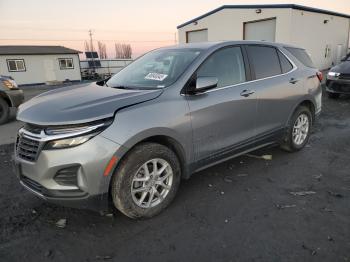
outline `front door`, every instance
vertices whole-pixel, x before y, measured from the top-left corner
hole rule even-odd
[[[256,112],[257,104],[256,96],[254,90],[250,90],[250,83],[245,83],[247,82],[245,65],[242,54],[241,47],[237,46],[233,46],[218,50],[207,59],[200,67],[197,71],[196,77],[218,77],[218,84],[217,88],[209,90],[204,93],[188,96],[187,97],[189,105],[193,130],[193,142],[195,157],[196,161],[209,159],[214,159],[231,153],[236,148],[253,141],[255,133]]]
[[[56,76],[54,64],[52,59],[45,59],[44,61],[45,75],[46,81],[57,81]]]

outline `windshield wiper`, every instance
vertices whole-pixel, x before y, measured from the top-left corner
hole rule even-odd
[[[120,85],[121,86],[113,86],[113,88],[120,89],[135,89],[133,88],[128,86],[124,86]]]
[[[112,88],[123,89],[140,90],[154,90],[161,89],[163,88],[155,87],[144,87],[130,86],[126,86],[121,85],[117,86],[113,86]]]

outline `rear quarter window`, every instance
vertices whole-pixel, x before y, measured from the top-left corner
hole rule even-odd
[[[304,49],[298,48],[285,47],[286,51],[287,50],[296,58],[304,65],[311,68],[315,68],[315,67],[310,57]]]
[[[281,65],[282,73],[286,73],[292,70],[293,69],[293,65],[290,62],[286,57],[286,56],[279,51],[278,50],[278,54],[280,61]]]

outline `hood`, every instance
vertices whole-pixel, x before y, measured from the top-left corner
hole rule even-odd
[[[74,87],[70,86],[50,91],[37,96],[20,106],[17,115],[17,119],[21,121],[38,125],[56,125],[77,124],[89,122],[114,116],[115,111],[124,107],[154,99],[162,93],[162,89],[156,90],[143,90],[119,89],[96,85],[96,82],[86,86],[80,86]]]
[[[350,74],[350,61],[344,61],[337,65],[333,67],[332,67],[330,71],[343,74]]]

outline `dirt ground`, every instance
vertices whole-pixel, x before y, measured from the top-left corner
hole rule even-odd
[[[12,169],[13,144],[0,145],[0,261],[170,261],[350,261],[350,97],[332,101],[325,97],[322,115],[315,127],[309,145],[303,150],[297,153],[287,153],[276,148],[269,148],[253,153],[257,155],[272,154],[272,161],[257,159],[245,156],[237,158],[193,175],[191,179],[183,182],[173,203],[162,213],[153,219],[137,221],[131,220],[119,213],[111,217],[88,211],[65,208],[46,203],[21,187]],[[67,223],[65,228],[56,227],[56,222],[60,219],[66,219]],[[301,191],[309,191],[308,195],[292,195]]]

